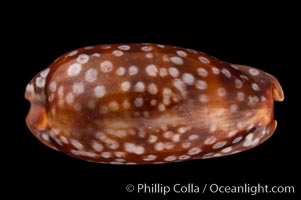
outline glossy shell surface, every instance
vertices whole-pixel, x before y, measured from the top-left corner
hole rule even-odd
[[[115,44],[93,46],[76,49],[60,57],[47,68],[35,76],[26,87],[25,98],[31,102],[30,110],[26,120],[28,126],[31,131],[41,142],[50,147],[77,158],[100,163],[121,164],[142,164],[163,163],[223,156],[240,152],[255,147],[271,136],[276,127],[276,122],[273,117],[274,105],[274,100],[282,101],[284,97],[280,84],[274,77],[258,69],[242,65],[236,65],[221,61],[204,53],[189,49],[166,45],[148,44]]]

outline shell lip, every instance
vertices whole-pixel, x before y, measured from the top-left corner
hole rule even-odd
[[[279,101],[283,101],[284,99],[284,93],[282,88],[280,84],[277,80],[275,80],[272,88],[272,92],[274,100]]]

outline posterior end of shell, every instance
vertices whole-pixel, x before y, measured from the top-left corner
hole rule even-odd
[[[282,88],[280,84],[277,79],[273,77],[273,82],[272,91],[274,100],[279,101],[283,101],[284,99],[284,93]]]
[[[240,65],[236,64],[237,67],[239,67],[239,71],[240,70],[247,74],[251,74],[253,76],[258,77],[258,80],[267,80],[271,85],[272,94],[275,101],[283,101],[284,99],[284,93],[282,88],[280,84],[276,78],[272,75],[263,71],[257,69],[249,66],[244,65]]]

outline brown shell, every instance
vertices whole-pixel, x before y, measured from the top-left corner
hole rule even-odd
[[[276,127],[276,122],[273,118],[273,100],[282,101],[284,97],[280,84],[274,77],[258,69],[241,65],[235,65],[224,62],[197,51],[173,46],[150,44],[115,44],[86,47],[72,51],[62,56],[52,63],[48,68],[37,74],[27,86],[25,96],[32,104],[26,121],[29,128],[36,137],[49,147],[63,152],[74,157],[95,162],[117,164],[143,164],[160,163],[223,156],[243,151],[254,147],[261,143],[271,136]]]

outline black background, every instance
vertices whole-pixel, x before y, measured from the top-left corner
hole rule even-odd
[[[101,8],[97,11],[85,14],[71,11],[66,16],[59,15],[66,10],[58,6],[45,14],[43,9],[37,10],[36,14],[25,13],[17,20],[11,24],[12,28],[7,31],[14,39],[11,46],[21,52],[18,56],[14,54],[10,60],[13,66],[9,67],[15,73],[16,87],[13,91],[13,123],[14,131],[9,133],[9,147],[7,162],[9,167],[5,174],[9,176],[9,187],[14,189],[12,196],[25,187],[30,188],[22,192],[23,196],[33,197],[38,196],[35,191],[42,191],[43,195],[57,197],[73,197],[84,193],[86,199],[94,198],[106,200],[103,196],[108,194],[112,196],[120,194],[124,197],[143,199],[147,195],[126,192],[125,188],[126,184],[148,183],[146,184],[159,183],[168,185],[193,183],[199,185],[216,183],[222,185],[262,184],[275,185],[294,185],[297,194],[297,182],[300,166],[297,162],[300,157],[297,152],[298,141],[292,128],[291,91],[292,80],[291,75],[295,66],[291,62],[291,52],[295,43],[294,38],[293,23],[279,10],[273,12],[237,10],[220,12],[211,7],[211,12],[201,15],[200,10],[195,11],[187,9],[185,13],[170,9],[144,10],[144,8],[128,10],[124,9],[118,10]],[[79,47],[101,44],[120,43],[139,43],[141,42],[161,43],[185,47],[201,51],[225,61],[253,66],[272,74],[278,79],[282,86],[285,94],[285,101],[275,103],[275,117],[278,122],[278,126],[273,136],[263,144],[251,150],[231,156],[212,159],[188,161],[180,163],[157,165],[131,166],[121,166],[90,163],[72,158],[48,148],[41,143],[30,133],[25,124],[25,118],[29,109],[29,104],[24,98],[25,87],[34,75],[46,67],[53,61],[64,53]],[[188,194],[174,195],[179,199],[204,199],[208,198],[223,199],[223,194],[208,194]],[[257,195],[254,199],[272,198],[289,199],[296,196],[292,194],[274,194],[272,195]],[[247,198],[251,195],[225,195],[230,197]],[[161,199],[165,198],[160,194],[156,194],[156,198]]]

